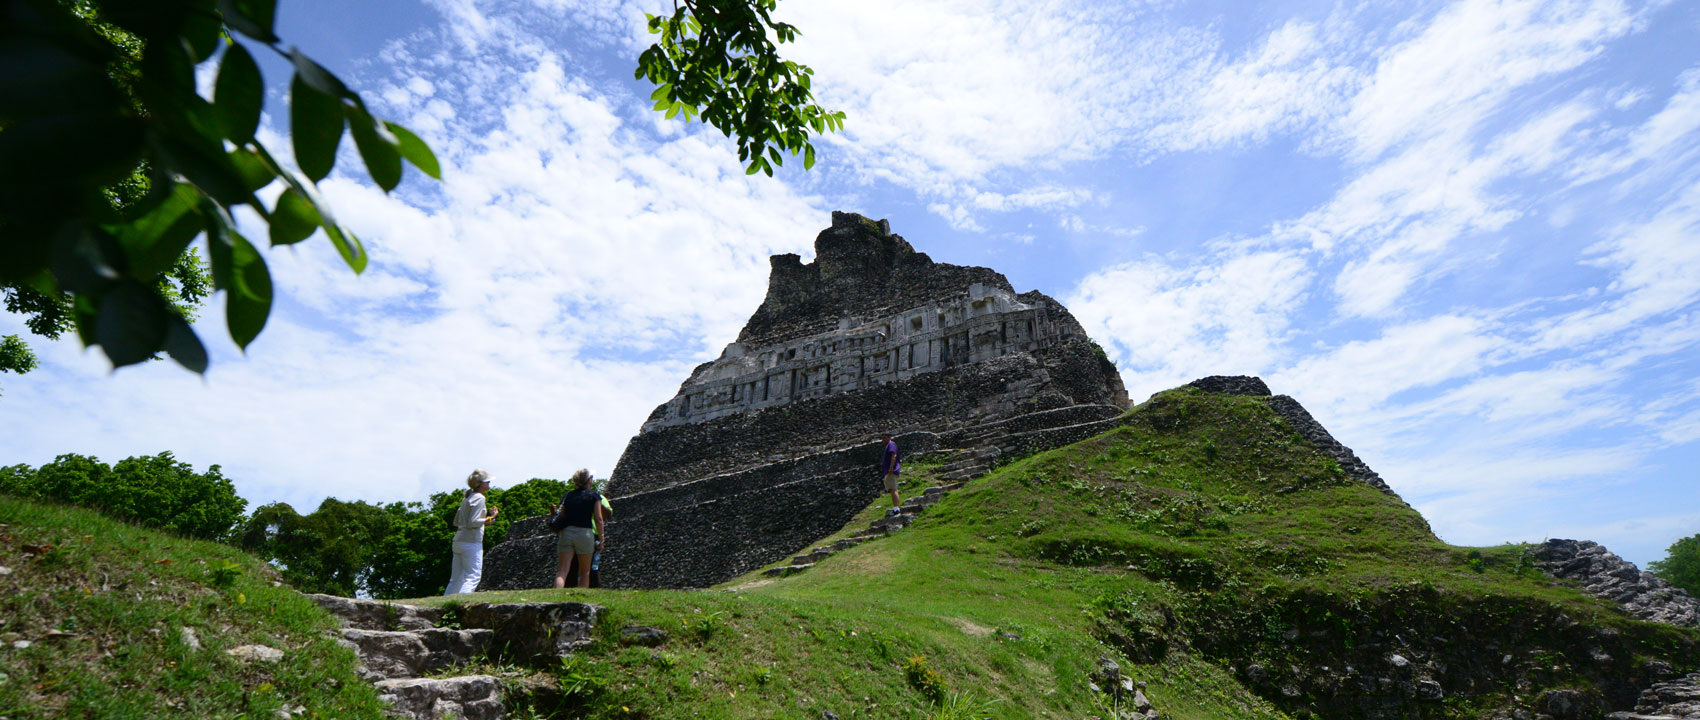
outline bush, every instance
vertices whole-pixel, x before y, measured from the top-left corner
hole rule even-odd
[[[1650,563],[1648,569],[1652,573],[1683,589],[1696,596],[1700,596],[1700,533],[1680,540],[1670,546],[1664,559]]]

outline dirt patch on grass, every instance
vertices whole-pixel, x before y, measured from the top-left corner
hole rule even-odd
[[[973,637],[988,637],[993,631],[993,629],[963,618],[951,617],[953,618],[945,618],[947,622],[956,627],[964,633]]]
[[[890,551],[882,548],[876,550],[872,549],[859,553],[851,553],[849,557],[844,557],[845,565],[844,570],[870,576],[886,574],[895,566],[896,562]]]

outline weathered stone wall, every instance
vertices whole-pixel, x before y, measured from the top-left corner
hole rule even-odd
[[[863,390],[639,434],[630,441],[610,481],[610,492],[616,496],[641,492],[831,448],[868,442],[883,431],[927,430],[937,432],[1034,411],[1085,404],[1113,405],[1117,399],[1102,378],[1116,375],[1113,367],[1084,366],[1073,358],[1091,351],[1087,341],[1076,339],[1044,351],[1010,355],[945,373],[931,373]],[[1094,373],[1100,379],[1095,393],[1079,389],[1091,387]]]
[[[721,582],[799,551],[814,540],[839,529],[883,491],[877,470],[882,448],[875,442],[854,447],[819,453],[612,499],[615,512],[600,572],[607,588],[699,587]],[[510,526],[509,540],[487,551],[480,590],[522,589],[549,586],[553,581],[556,559],[556,536],[546,528],[543,516],[519,521]],[[909,459],[919,458],[939,447],[937,435],[918,431],[895,437]]]

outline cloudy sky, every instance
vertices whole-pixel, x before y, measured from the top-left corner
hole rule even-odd
[[[936,261],[989,266],[1064,301],[1113,356],[1135,399],[1207,374],[1256,374],[1301,401],[1454,543],[1480,545],[1558,537],[1592,538],[1643,565],[1700,521],[1700,43],[1700,4],[1688,2],[1073,2],[1069,0],[783,0],[780,14],[804,33],[785,53],[813,67],[820,101],[849,115],[845,131],[822,140],[816,169],[746,178],[730,142],[702,125],[662,120],[631,73],[652,3],[609,0],[284,0],[280,33],[362,90],[379,113],[415,129],[444,160],[443,183],[413,174],[389,197],[365,181],[349,146],[324,192],[373,253],[372,268],[355,278],[321,239],[266,255],[281,294],[266,331],[244,356],[228,340],[216,302],[198,325],[215,358],[204,380],[165,361],[112,373],[102,357],[71,342],[36,344],[45,366],[28,376],[0,376],[0,463],[41,464],[66,451],[116,459],[168,450],[199,468],[219,463],[249,500],[313,507],[325,496],[388,502],[452,488],[480,465],[505,482],[611,469],[626,441],[697,363],[716,356],[763,297],[769,254],[804,254],[835,208],[880,217]],[[284,149],[283,68],[269,63],[271,146]],[[0,334],[22,331],[21,319],[0,314]]]

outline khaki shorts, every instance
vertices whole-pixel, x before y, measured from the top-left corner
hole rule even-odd
[[[882,480],[887,491],[896,491],[898,487],[898,474],[894,473],[888,473],[883,475]]]
[[[593,528],[569,526],[560,532],[558,543],[558,552],[571,553],[581,555],[591,555],[594,551],[595,541]]]

